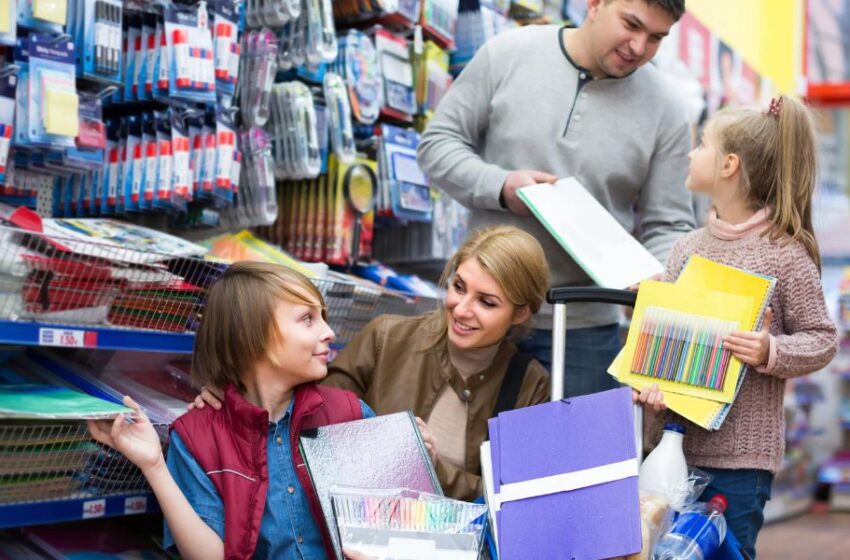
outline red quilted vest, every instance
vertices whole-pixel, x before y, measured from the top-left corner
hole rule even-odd
[[[268,490],[267,439],[269,418],[268,413],[245,400],[232,384],[226,387],[222,410],[217,411],[210,407],[190,411],[173,423],[172,429],[176,430],[190,452],[213,483],[224,504],[225,533],[225,560],[246,560],[251,558],[256,547]],[[318,496],[312,484],[298,445],[301,430],[363,418],[358,398],[348,391],[307,383],[296,387],[295,402],[290,425],[290,443],[296,474],[307,495],[312,516],[322,531],[325,548],[329,558],[334,557],[329,531],[324,520]]]

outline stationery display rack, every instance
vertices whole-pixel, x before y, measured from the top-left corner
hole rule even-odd
[[[122,245],[112,241],[95,241],[0,226],[0,352],[19,346],[37,347],[27,351],[40,366],[62,377],[62,366],[45,347],[85,350],[156,352],[167,354],[189,354],[193,349],[194,335],[203,307],[205,290],[228,266],[189,255],[178,256],[145,249],[129,240]],[[91,440],[82,421],[0,419],[0,528],[4,528],[159,511],[158,506],[140,472],[122,456]],[[313,280],[326,300],[331,326],[338,335],[333,346],[338,350],[373,317],[382,314],[418,314],[436,308],[439,300],[406,295],[337,275]],[[164,446],[167,441],[166,425],[158,425]]]

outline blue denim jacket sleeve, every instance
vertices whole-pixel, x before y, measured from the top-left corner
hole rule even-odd
[[[224,540],[224,516],[223,503],[212,482],[186,447],[176,431],[171,431],[167,458],[167,467],[175,481],[195,511],[203,520],[212,529]],[[163,546],[168,550],[176,552],[175,543],[167,522],[164,522],[164,531]]]

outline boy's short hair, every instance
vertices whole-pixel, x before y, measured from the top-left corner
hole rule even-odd
[[[222,389],[229,383],[234,383],[240,392],[244,392],[243,375],[262,361],[267,359],[277,366],[274,350],[283,342],[284,334],[278,331],[274,316],[277,305],[283,301],[320,308],[326,320],[326,309],[322,295],[313,283],[301,273],[282,265],[257,262],[243,261],[232,264],[209,289],[196,336],[192,362],[192,380],[198,386],[204,385]]]

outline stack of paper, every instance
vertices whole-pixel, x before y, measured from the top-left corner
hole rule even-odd
[[[635,365],[641,358],[641,331],[645,330],[644,317],[655,308],[690,315],[697,321],[724,319],[734,321],[736,331],[752,331],[760,329],[762,318],[776,284],[775,279],[717,263],[694,254],[675,283],[645,282],[641,285],[626,345],[609,368],[609,372],[621,382],[639,390],[656,382],[663,392],[668,408],[705,429],[716,430],[720,428],[743,381],[747,367],[732,356],[725,365],[725,376],[718,374],[717,361],[709,357],[702,360],[702,369],[698,368],[694,376],[664,375],[660,378],[635,372]],[[655,359],[664,366],[680,357],[685,365],[696,362],[704,348],[715,348],[722,355],[722,342],[713,342],[687,335],[690,331],[681,329],[665,338],[669,341],[683,336],[687,339],[678,352],[659,344]],[[719,384],[701,383],[715,378]]]
[[[628,555],[641,551],[641,534],[638,487],[638,466],[634,432],[634,416],[630,389],[622,388],[591,395],[567,399],[502,413],[489,421],[490,441],[482,446],[482,465],[488,505],[494,518],[500,557],[507,558],[608,558]]]

